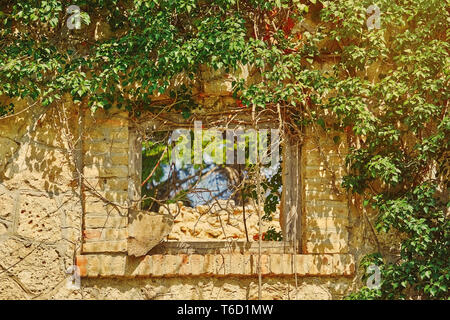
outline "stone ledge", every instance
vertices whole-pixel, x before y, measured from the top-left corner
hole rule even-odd
[[[172,277],[195,276],[220,276],[252,277],[258,275],[257,265],[258,259],[258,254],[245,254],[233,253],[231,254],[184,254],[168,255],[158,254],[150,255],[140,258],[136,258],[121,254],[90,254],[77,256],[76,263],[79,268],[81,277]],[[353,255],[349,254],[261,254],[261,271],[263,276],[269,277],[292,276],[295,272],[299,276],[352,276],[355,271],[355,263]]]

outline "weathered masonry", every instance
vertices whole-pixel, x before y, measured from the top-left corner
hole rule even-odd
[[[345,134],[325,132],[319,127],[304,129],[302,141],[286,138],[282,143],[283,157],[288,160],[283,163],[283,192],[280,216],[280,223],[285,236],[285,242],[262,241],[262,255],[258,255],[258,242],[226,241],[189,242],[177,241],[159,243],[171,226],[162,214],[149,217],[136,206],[140,188],[140,138],[136,125],[145,125],[128,112],[116,109],[91,111],[75,105],[67,98],[63,104],[50,108],[28,108],[25,101],[16,101],[17,115],[0,121],[0,266],[4,271],[0,271],[0,298],[20,297],[71,298],[207,299],[224,298],[257,299],[258,263],[263,280],[263,299],[342,298],[354,287],[356,262],[365,249],[360,247],[363,235],[357,201],[339,186],[346,169],[344,161],[349,139]],[[208,112],[198,113],[197,118],[212,126],[218,125],[209,116],[235,104],[225,87],[204,87],[205,91],[215,98],[206,102]],[[79,267],[82,286],[78,291],[65,288],[66,271],[74,265]],[[148,122],[170,130],[179,125],[172,114]],[[340,135],[339,144],[332,140],[336,135]]]
[[[167,253],[160,248],[158,253],[136,258],[134,246],[143,246],[145,241],[152,243],[147,250],[138,250],[141,256],[153,246],[152,227],[158,236],[163,220],[146,219],[146,215],[136,210],[126,209],[137,196],[140,181],[138,137],[127,119],[127,113],[117,113],[113,116],[95,117],[88,116],[85,126],[87,134],[83,142],[84,179],[96,190],[94,194],[89,190],[84,190],[83,241],[81,254],[77,256],[77,263],[83,276],[91,277],[106,276],[136,277],[141,276],[191,276],[211,275],[254,276],[257,272],[255,250],[245,249],[245,245],[236,242],[231,248],[226,245],[213,247],[200,253],[196,243],[179,243],[179,251]],[[262,257],[262,275],[267,276],[293,275],[312,276],[351,276],[355,268],[353,257],[349,252],[347,227],[349,223],[349,213],[348,198],[344,191],[338,189],[338,180],[343,173],[342,163],[338,154],[333,153],[334,143],[320,136],[321,151],[317,150],[313,135],[307,133],[303,146],[295,140],[286,143],[284,149],[286,161],[283,174],[286,188],[283,197],[283,221],[286,238],[301,245],[293,252],[287,244],[264,243],[264,253]],[[322,160],[320,152],[328,152]],[[345,148],[345,138],[341,148]]]

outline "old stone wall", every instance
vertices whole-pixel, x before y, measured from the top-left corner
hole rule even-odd
[[[16,101],[17,115],[0,121],[1,158],[0,186],[0,299],[19,298],[23,299],[70,298],[98,299],[117,298],[156,299],[184,298],[191,299],[235,298],[252,299],[257,296],[257,254],[236,249],[225,253],[192,254],[188,253],[154,254],[139,258],[127,256],[128,205],[130,192],[130,161],[128,113],[119,110],[99,111],[95,114],[77,107],[68,100],[61,105],[44,109],[27,107],[26,101]],[[338,186],[344,173],[343,160],[347,140],[344,136],[340,145],[334,145],[325,134],[313,130],[306,132],[302,150],[301,166],[303,205],[299,213],[303,222],[302,234],[303,240],[302,254],[263,252],[261,259],[263,279],[263,299],[320,299],[341,298],[355,287],[355,272],[358,256],[370,249],[361,245],[367,235],[355,201]],[[192,240],[188,234],[194,234],[192,224],[203,208],[183,208],[168,239],[175,240]],[[73,265],[78,265],[81,272],[81,289],[74,290],[66,285]],[[209,240],[214,237],[215,221],[206,219],[196,235]],[[279,226],[278,215],[272,223]],[[242,239],[242,232],[234,234]]]

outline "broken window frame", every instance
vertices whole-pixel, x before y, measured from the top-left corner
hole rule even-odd
[[[302,223],[303,215],[302,199],[304,195],[302,191],[302,168],[301,145],[299,141],[290,138],[286,135],[281,142],[282,152],[282,195],[280,201],[280,223],[283,236],[283,241],[262,241],[261,244],[263,252],[272,253],[302,253]],[[178,114],[166,114],[163,116],[153,116],[151,120],[145,119],[131,123],[129,127],[129,181],[128,185],[129,207],[134,209],[129,209],[129,225],[135,219],[140,207],[142,170],[142,130],[172,131],[181,128],[194,130],[194,121],[202,121],[204,125],[203,130],[214,128],[220,131],[239,128],[245,129],[252,128],[250,115],[242,115],[233,118],[233,124],[216,115],[193,116],[187,120]],[[146,254],[166,253],[164,254],[194,253],[227,252],[232,247],[241,251],[250,252],[257,251],[258,242],[250,242],[239,240],[228,241],[223,240],[219,241],[178,241],[162,242]],[[269,129],[274,128],[274,123],[278,125],[278,118],[265,117],[262,121],[258,121],[258,129]]]

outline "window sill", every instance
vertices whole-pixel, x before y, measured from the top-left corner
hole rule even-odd
[[[221,277],[225,276],[246,277],[253,277],[258,275],[258,254],[252,253],[224,253],[202,254],[159,254],[147,255],[140,258],[136,258],[120,254],[90,254],[77,256],[77,265],[80,269],[80,277],[124,277],[128,278],[141,277],[177,277],[210,276]],[[265,277],[277,277],[298,275],[299,276],[352,276],[355,271],[355,264],[353,254],[303,254],[263,253],[261,257],[261,274]]]

